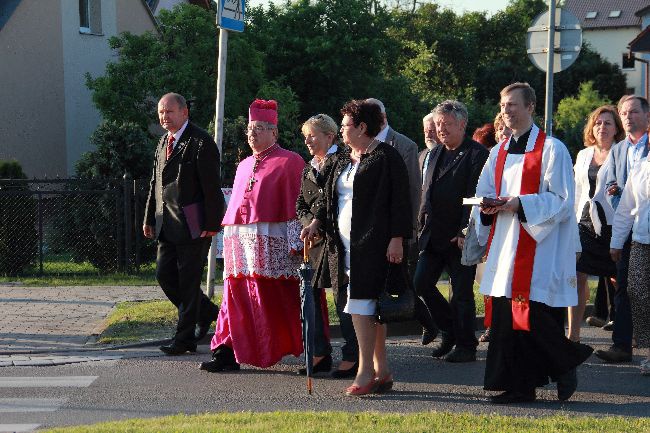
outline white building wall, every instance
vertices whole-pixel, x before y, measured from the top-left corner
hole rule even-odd
[[[622,54],[628,52],[628,45],[640,32],[640,28],[616,28],[614,29],[583,30],[583,39],[590,44],[592,48],[608,61],[619,66],[622,70],[626,77],[627,83],[627,88],[631,89],[634,94],[645,94],[645,65],[639,62],[635,62],[635,67],[631,69],[623,69],[622,64]]]
[[[113,55],[107,43],[107,38],[116,34],[116,16],[115,0],[101,0],[101,33],[95,34],[82,34],[79,30],[79,11],[78,0],[61,0],[63,47],[64,82],[65,94],[65,117],[67,160],[67,168],[68,174],[74,174],[74,165],[83,152],[94,150],[89,141],[90,136],[100,123],[101,117],[99,112],[92,103],[92,94],[85,84],[85,73],[90,73],[93,78],[104,74],[106,63]]]

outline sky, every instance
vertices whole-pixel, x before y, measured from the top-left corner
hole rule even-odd
[[[457,13],[461,14],[466,11],[486,11],[490,14],[505,8],[509,2],[509,0],[436,0],[435,2],[443,7],[447,7],[454,10]],[[246,0],[246,5],[254,5],[267,4],[271,2],[271,0]],[[283,4],[282,0],[279,2]]]

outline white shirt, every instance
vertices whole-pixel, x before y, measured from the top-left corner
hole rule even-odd
[[[632,240],[644,244],[650,244],[650,159],[646,158],[638,163],[633,171],[630,173],[619,204],[616,211],[612,228],[612,238],[610,244],[611,248],[618,249],[622,249],[631,229],[632,229]]]
[[[518,196],[528,222],[520,224],[517,213],[507,212],[498,213],[491,247],[480,287],[481,293],[492,296],[512,298],[512,278],[520,225],[537,242],[530,291],[530,300],[540,302],[553,307],[564,307],[577,305],[576,257],[575,252],[579,244],[577,224],[574,214],[574,184],[571,158],[564,144],[554,138],[547,138],[542,154],[541,193],[519,195],[521,183],[524,154],[508,154],[504,165],[500,196]],[[495,198],[496,194],[495,179],[496,160],[500,146],[494,146],[478,181],[476,196]],[[525,150],[530,153],[541,130],[534,124]],[[485,244],[491,227],[476,224],[480,243]]]
[[[389,126],[387,122],[385,126],[382,130],[381,130],[375,138],[377,140],[382,142],[386,142],[386,140],[388,132]]]
[[[606,183],[608,166],[607,161],[603,163],[598,172],[596,181],[596,185],[593,198],[589,198],[589,193],[590,187],[588,175],[589,168],[595,152],[595,147],[591,146],[581,150],[576,157],[576,162],[574,167],[575,179],[575,211],[577,220],[580,221],[585,204],[590,202],[590,215],[596,234],[601,235],[602,224],[611,225],[614,218],[614,210],[609,201],[605,199],[606,189]],[[606,221],[600,221],[597,210],[596,202],[598,202],[604,210]]]
[[[190,119],[186,120],[180,129],[173,134],[174,139],[173,146],[173,150],[176,147],[179,141],[179,140],[187,126],[189,121],[189,120]]]

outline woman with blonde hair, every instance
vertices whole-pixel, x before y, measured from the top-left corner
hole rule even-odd
[[[578,153],[574,167],[575,183],[575,211],[578,222],[582,252],[576,266],[577,271],[578,305],[569,308],[569,328],[567,337],[574,341],[580,341],[580,328],[589,294],[587,279],[590,274],[612,280],[616,275],[616,267],[609,254],[609,246],[612,233],[612,224],[614,216],[614,210],[605,198],[606,169],[603,165],[608,156],[612,145],[624,138],[624,130],[616,108],[610,105],[604,105],[593,111],[589,116],[584,129],[584,140],[585,148]]]

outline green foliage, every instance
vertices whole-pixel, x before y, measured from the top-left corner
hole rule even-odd
[[[299,0],[248,8],[245,32],[229,34],[224,130],[224,163],[233,164],[248,153],[244,135],[239,136],[238,116],[246,116],[248,106],[254,97],[279,100],[280,106],[280,142],[284,146],[305,154],[298,126],[315,113],[326,113],[340,121],[339,110],[346,101],[355,98],[377,97],[385,103],[390,126],[418,141],[422,141],[421,118],[437,103],[445,99],[459,99],[469,107],[470,115],[468,131],[495,118],[500,89],[515,81],[528,81],[537,90],[539,113],[544,105],[544,73],[536,69],[528,59],[525,46],[526,32],[535,16],[547,9],[547,0],[512,0],[506,9],[489,17],[481,11],[459,15],[432,2],[405,3],[370,0]],[[184,4],[160,15],[161,36],[150,34],[139,36],[124,34],[111,40],[111,46],[117,51],[118,61],[109,65],[104,77],[88,78],[88,85],[94,92],[94,100],[106,119],[135,122],[143,129],[156,120],[155,105],[159,96],[170,90],[177,91],[196,101],[191,116],[199,125],[207,126],[213,117],[215,96],[217,33],[213,12]],[[591,80],[600,94],[612,100],[618,99],[625,90],[625,80],[617,66],[608,63],[586,46],[572,68],[555,75],[554,102],[576,94],[580,83]],[[224,165],[224,178],[235,169]]]
[[[0,233],[0,275],[9,276],[14,276],[18,275],[35,260],[37,254],[36,209],[36,204],[31,194],[20,194],[21,190],[25,192],[29,190],[28,185],[20,182],[3,182],[0,186]],[[16,161],[6,161],[0,160],[0,179],[27,179],[20,164]]]
[[[583,148],[583,132],[588,116],[592,111],[600,106],[612,103],[609,99],[602,97],[598,91],[594,88],[594,81],[589,81],[581,84],[580,83],[578,96],[572,97],[568,97],[561,100],[554,118],[556,127],[558,131],[558,136],[565,144],[573,155],[575,156],[579,150]]]

